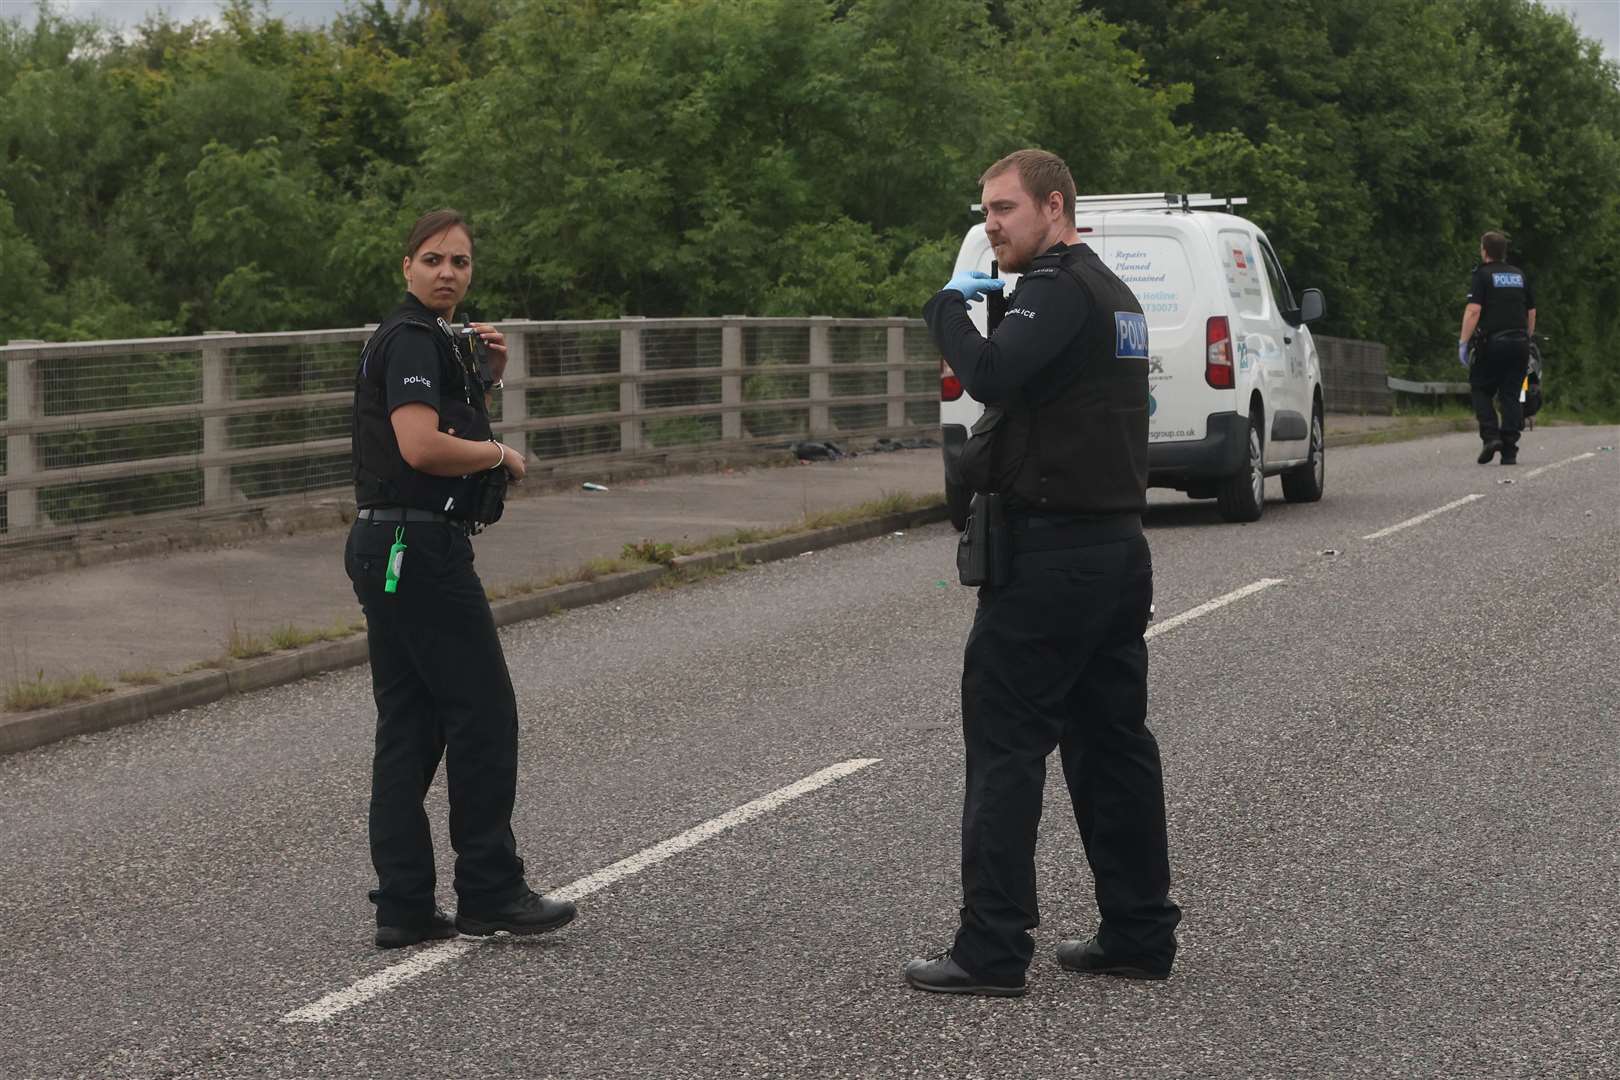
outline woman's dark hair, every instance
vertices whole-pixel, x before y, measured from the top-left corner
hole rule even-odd
[[[454,209],[441,208],[429,212],[419,217],[412,227],[406,239],[404,252],[405,258],[413,258],[417,250],[429,239],[454,227],[461,227],[466,233],[469,240],[469,246],[476,249],[471,228],[462,214]]]

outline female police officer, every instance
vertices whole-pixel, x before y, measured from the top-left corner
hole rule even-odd
[[[510,823],[516,788],[517,718],[515,697],[486,595],[475,571],[469,532],[494,517],[486,497],[492,472],[524,477],[524,454],[491,439],[483,385],[467,345],[457,341],[448,324],[470,285],[474,248],[469,226],[455,210],[437,210],[418,219],[407,238],[402,268],[408,294],[365,343],[356,383],[352,458],[359,511],[345,549],[345,566],[366,616],[377,720],[369,825],[370,848],[379,886],[369,894],[377,909],[376,945],[386,949],[467,934],[536,933],[555,929],[574,919],[575,905],[538,896],[527,886]],[[442,756],[446,758],[458,912],[454,922],[434,905],[435,871],[430,832],[422,802]],[[496,380],[505,364],[504,337],[490,324],[474,325],[493,357]]]

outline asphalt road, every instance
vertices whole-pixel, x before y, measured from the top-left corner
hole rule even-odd
[[[1055,766],[1039,865],[1044,919],[1027,999],[967,1000],[909,992],[899,974],[905,959],[944,947],[954,926],[961,758],[956,682],[973,596],[952,581],[953,535],[937,526],[521,625],[503,633],[525,723],[517,834],[536,886],[583,891],[579,922],[554,936],[380,953],[371,947],[364,827],[371,707],[365,670],[347,671],[0,760],[0,1076],[185,1078],[359,1076],[664,1077],[1617,1077],[1620,1035],[1620,457],[1613,428],[1535,431],[1517,469],[1474,466],[1470,436],[1346,449],[1330,455],[1327,500],[1311,507],[1272,501],[1259,524],[1224,525],[1210,506],[1158,495],[1148,519],[1160,623],[1265,578],[1279,581],[1153,637],[1150,717],[1165,753],[1175,894],[1185,911],[1176,975],[1163,985],[1082,979],[1057,968],[1051,947],[1095,922],[1090,883]],[[748,820],[687,835],[684,848],[605,884],[594,873],[844,761],[848,774],[756,807]],[[444,904],[452,905],[441,783],[432,794]],[[350,994],[327,1020],[287,1022],[334,992]],[[1379,531],[1477,493],[1481,497],[1374,540]]]

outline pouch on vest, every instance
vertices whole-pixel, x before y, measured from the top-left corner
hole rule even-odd
[[[1007,414],[1002,406],[990,406],[975,424],[958,458],[957,469],[961,482],[972,491],[986,493],[1003,490],[1022,467],[1027,453],[1027,433],[1024,437],[1025,445],[1013,446],[1009,436],[1018,437],[1010,431],[1014,425],[1004,423]]]
[[[1005,586],[1011,579],[1011,554],[1010,533],[1004,517],[1002,495],[981,493],[975,495],[971,503],[967,526],[960,536],[957,552],[957,565],[960,583],[966,586]]]

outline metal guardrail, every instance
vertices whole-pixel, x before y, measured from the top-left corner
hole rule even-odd
[[[165,514],[206,515],[274,500],[329,498],[348,486],[350,407],[355,366],[368,328],[67,343],[13,342],[0,348],[6,371],[0,464],[0,543],[65,537],[102,522]],[[504,390],[495,393],[495,432],[524,440],[535,476],[592,466],[692,456],[807,438],[896,437],[932,431],[937,424],[939,357],[919,320],[729,317],[496,323],[506,333],[509,358]]]

